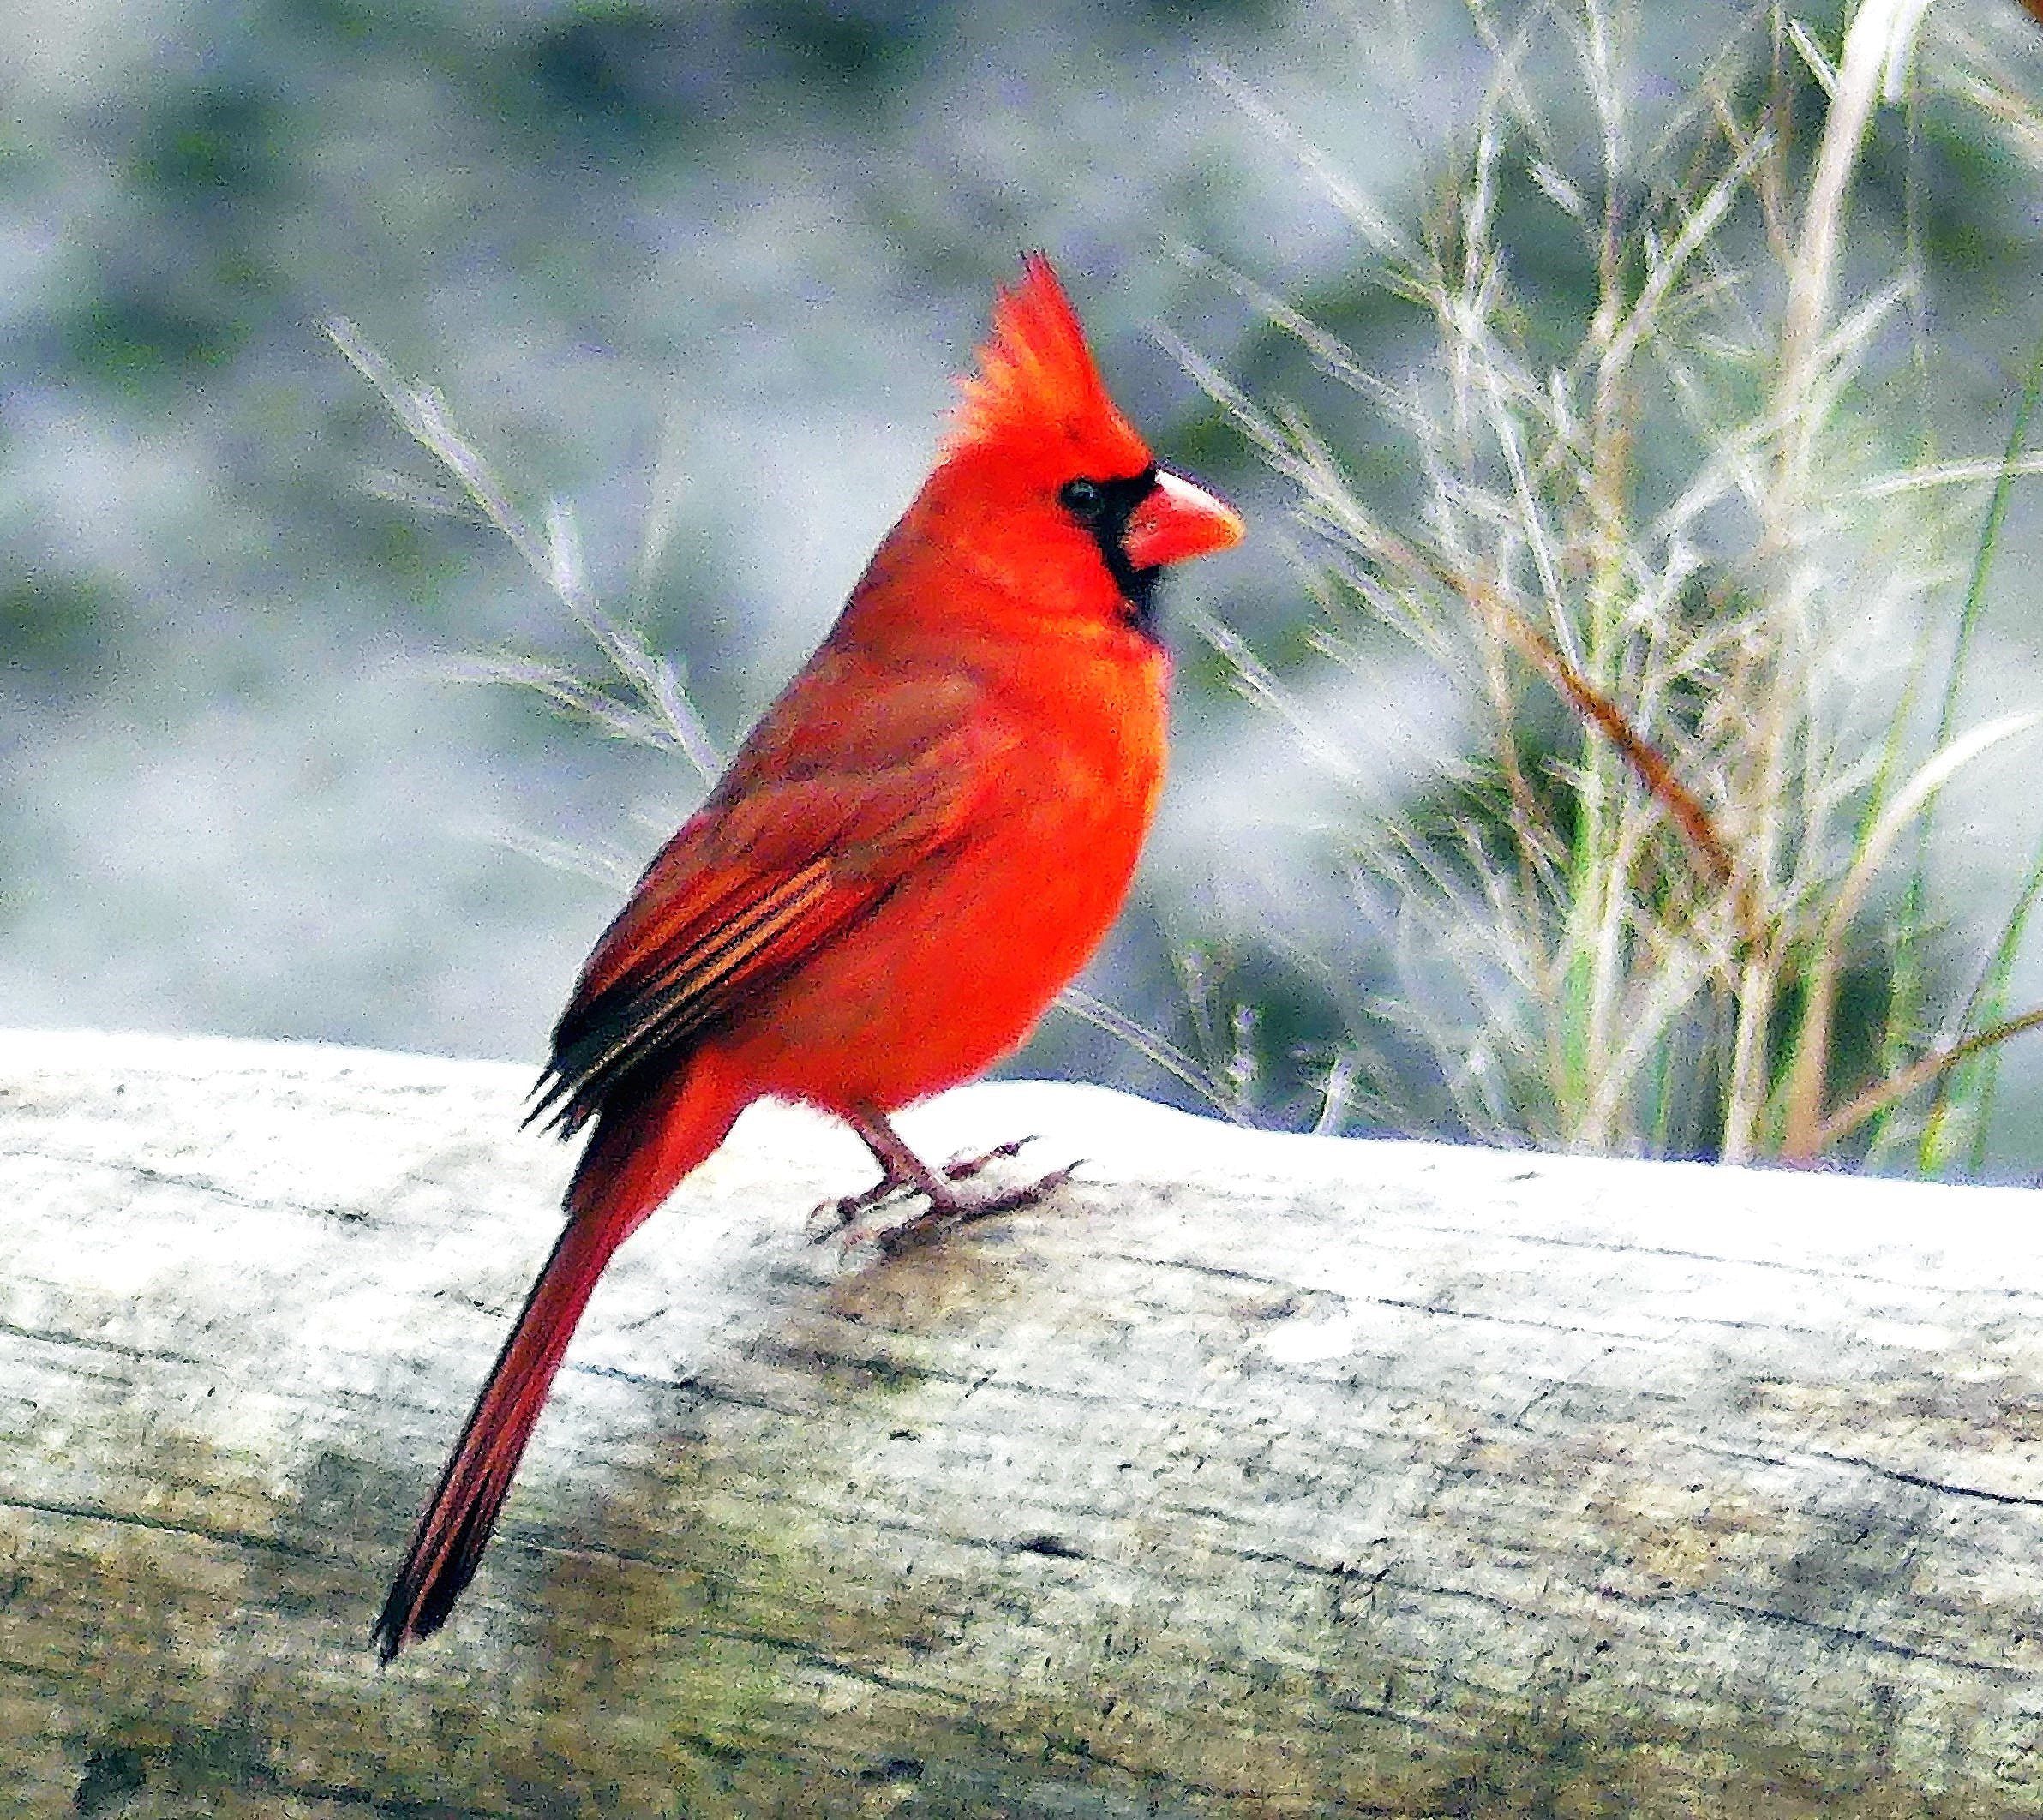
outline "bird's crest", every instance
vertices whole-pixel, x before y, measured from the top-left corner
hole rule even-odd
[[[997,295],[990,333],[979,352],[978,370],[961,381],[962,395],[952,419],[944,452],[952,456],[976,449],[1007,449],[1059,443],[1082,455],[1081,466],[1099,466],[1100,477],[1140,471],[1149,461],[1147,447],[1115,405],[1097,368],[1078,317],[1045,254],[1026,254],[1021,280]]]

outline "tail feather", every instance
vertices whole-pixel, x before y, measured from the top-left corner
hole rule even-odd
[[[567,1196],[568,1220],[485,1383],[416,1528],[372,1631],[372,1640],[386,1664],[409,1642],[438,1631],[476,1569],[578,1320],[606,1265],[621,1243],[677,1183],[723,1140],[737,1109],[702,1092],[708,1081],[681,1081],[648,1106],[604,1114],[582,1158]]]

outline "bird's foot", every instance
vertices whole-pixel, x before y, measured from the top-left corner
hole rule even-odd
[[[810,1232],[813,1242],[836,1236],[846,1252],[869,1242],[891,1257],[929,1242],[946,1229],[1038,1203],[1069,1179],[1076,1165],[1067,1165],[1021,1187],[987,1193],[960,1191],[960,1184],[972,1181],[993,1163],[1014,1158],[1033,1138],[1006,1141],[980,1155],[952,1158],[938,1173],[921,1168],[917,1175],[890,1170],[864,1193],[823,1203],[810,1218]],[[867,1218],[900,1201],[923,1200],[924,1208],[906,1219],[891,1224]]]
[[[939,1197],[927,1197],[926,1208],[908,1219],[887,1227],[868,1226],[846,1231],[845,1248],[871,1240],[888,1257],[897,1256],[935,1240],[949,1229],[1039,1204],[1072,1176],[1076,1164],[1063,1165],[1028,1183],[987,1194],[960,1194],[954,1189]],[[1010,1145],[970,1161],[968,1172],[975,1170],[995,1156],[1013,1154],[1017,1146]]]

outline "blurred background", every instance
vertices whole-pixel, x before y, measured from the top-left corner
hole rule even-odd
[[[573,516],[595,593],[676,663],[726,751],[820,637],[870,550],[916,487],[996,285],[1037,245],[1059,262],[1120,401],[1165,458],[1237,499],[1253,526],[1243,550],[1174,574],[1165,614],[1179,661],[1177,772],[1135,904],[1084,985],[1269,1123],[1454,1129],[1452,1111],[1352,1111],[1325,1090],[1330,1057],[1388,983],[1353,916],[1343,819],[1421,790],[1437,757],[1444,685],[1411,647],[1386,637],[1370,664],[1327,667],[1309,638],[1322,585],[1290,489],[1186,370],[1182,345],[1256,399],[1304,411],[1381,500],[1411,489],[1394,423],[1270,318],[1259,290],[1331,326],[1373,371],[1394,378],[1431,357],[1426,314],[1378,284],[1353,201],[1415,221],[1459,157],[1495,55],[1459,3],[908,4],[868,0],[580,4],[544,0],[14,0],[0,38],[0,1015],[6,1022],[317,1039],[538,1063],[553,1015],[627,879],[702,791],[687,764],[560,717],[529,693],[463,674],[494,652],[599,668],[560,600],[474,515],[428,509],[446,480],[321,330],[340,316],[407,380],[432,386],[535,521],[557,500]],[[1916,379],[1940,447],[1997,457],[2043,320],[2043,186],[1985,108],[1882,111],[1853,204],[1854,244],[1915,261],[1922,302],[1884,359]],[[2018,698],[2034,695],[2039,481],[2015,489],[1974,668]],[[1688,94],[1749,9],[1650,8],[1623,49],[1640,130]],[[1202,1096],[1136,1043],[1059,1011],[1013,1069],[1082,1075],[1196,1105]],[[1519,284],[1559,317],[1586,307],[1594,268],[1528,183],[1502,210]],[[1986,777],[1956,822],[1971,848],[2028,852],[2039,809],[2034,754]],[[1202,614],[1247,643],[1342,744],[1334,768],[1192,630]],[[2043,32],[2010,0],[1933,9],[2043,95]],[[2004,1106],[1995,1166],[2035,1168],[2043,1118],[2029,1087]],[[1551,112],[1561,168],[1594,171],[1599,123],[1587,103]],[[2021,962],[2017,1003],[2043,998],[2035,955]],[[1393,1075],[1407,1051],[1387,1024],[1377,1051]],[[1840,15],[1818,11],[1809,28],[1835,47]]]

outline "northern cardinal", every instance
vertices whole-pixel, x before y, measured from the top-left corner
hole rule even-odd
[[[537,1105],[566,1135],[594,1123],[566,1197],[566,1224],[486,1383],[411,1541],[372,1634],[383,1660],[439,1628],[478,1563],[578,1318],[612,1254],[763,1095],[803,1101],[842,1117],[868,1145],[884,1175],[857,1206],[911,1190],[928,1202],[915,1227],[1023,1203],[1064,1175],[1002,1196],[966,1190],[973,1163],[932,1171],[894,1133],[887,1113],[970,1078],[1017,1046],[1105,934],[1125,895],[1165,774],[1166,656],[1155,634],[1155,585],[1164,566],[1236,544],[1243,527],[1229,506],[1159,467],[1105,392],[1077,318],[1046,258],[1029,254],[1019,281],[1004,292],[932,474],[878,548],[823,644],[753,730],[710,797],[659,852],[595,949],[556,1027]]]

